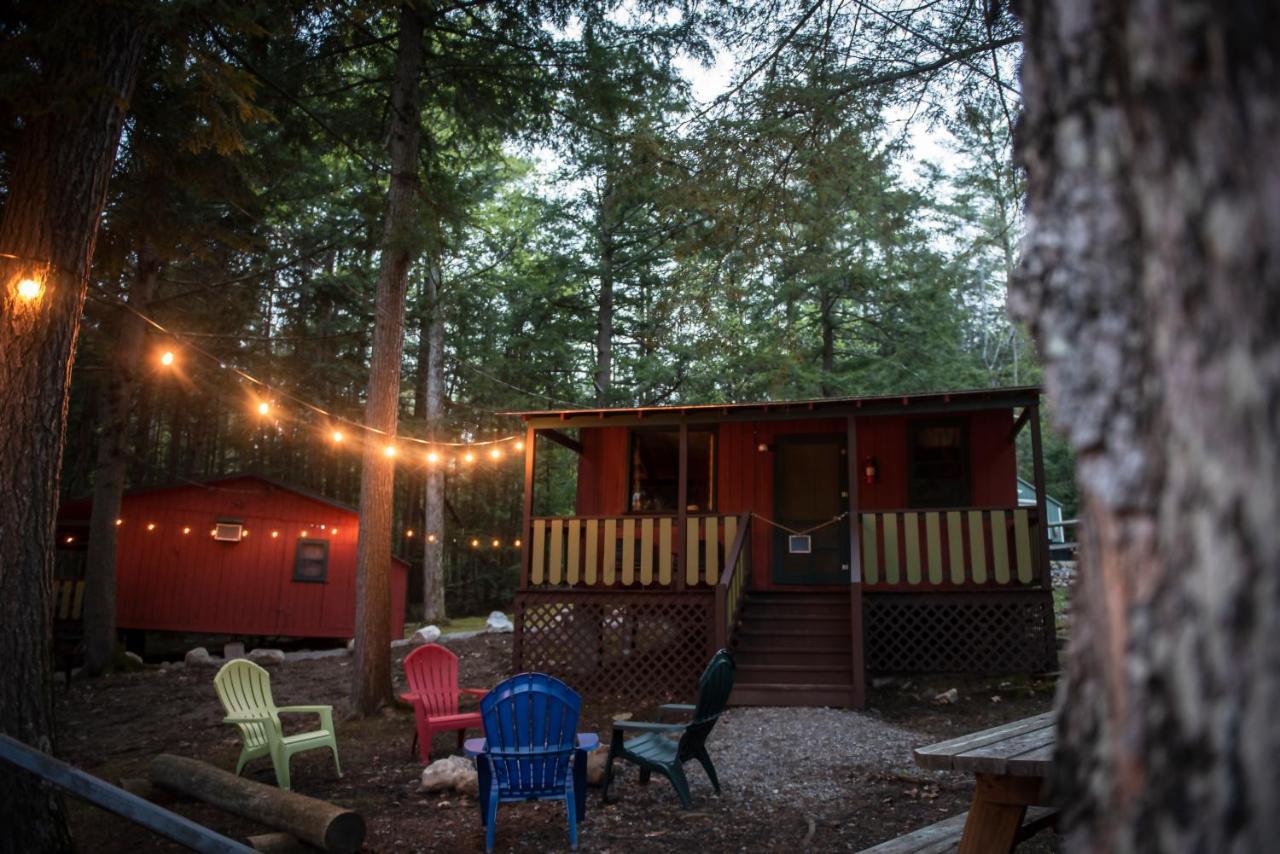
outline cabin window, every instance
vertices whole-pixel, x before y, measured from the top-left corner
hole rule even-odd
[[[634,430],[631,435],[629,486],[629,511],[635,513],[678,513],[679,483],[679,428]],[[687,511],[692,512],[713,512],[715,503],[715,431],[710,429],[691,430],[689,432]]]
[[[326,580],[327,574],[328,548],[329,544],[327,540],[309,539],[299,539],[297,545],[293,581],[298,582],[307,582],[322,583]]]
[[[916,508],[951,508],[969,506],[970,494],[967,433],[964,422],[958,420],[911,423],[909,430],[908,497],[910,506]]]

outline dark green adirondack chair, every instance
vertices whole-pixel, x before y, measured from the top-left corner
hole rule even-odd
[[[614,721],[603,787],[603,799],[608,802],[615,758],[633,762],[640,768],[640,782],[647,785],[653,770],[669,778],[683,807],[687,809],[691,807],[690,791],[683,764],[695,758],[703,767],[716,793],[721,791],[714,767],[706,748],[706,741],[720,715],[726,708],[733,685],[735,665],[729,650],[719,650],[699,679],[696,704],[667,704],[659,707],[660,711],[690,716],[687,723],[671,723],[624,721]],[[624,740],[627,732],[642,734]]]

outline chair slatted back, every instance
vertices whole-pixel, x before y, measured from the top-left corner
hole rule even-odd
[[[224,664],[215,677],[214,684],[218,696],[228,714],[266,712],[271,716],[272,724],[254,722],[237,724],[247,747],[253,748],[268,744],[268,726],[279,727],[279,719],[271,692],[269,675],[265,669],[248,660],[237,659]]]
[[[429,716],[458,714],[458,667],[457,658],[451,651],[437,644],[426,644],[412,651],[404,658],[403,665],[409,690],[422,701]]]
[[[681,737],[678,754],[682,760],[693,756],[702,748],[720,716],[726,708],[733,688],[735,672],[735,664],[731,654],[726,650],[719,650],[713,658],[698,681],[698,693],[694,711],[689,725]]]
[[[82,613],[85,584],[84,580],[54,580],[55,619],[60,622],[79,622],[82,618]]]
[[[565,792],[574,749],[581,702],[579,695],[558,679],[541,673],[526,673],[514,676],[500,683],[481,700],[481,712],[487,744],[486,750],[502,798],[535,798]]]

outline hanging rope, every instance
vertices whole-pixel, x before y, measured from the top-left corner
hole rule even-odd
[[[803,530],[799,530],[791,528],[776,521],[765,517],[758,513],[752,511],[751,516],[763,523],[779,529],[796,536],[803,536],[808,535],[816,531],[837,523],[848,517],[849,513],[846,511],[828,520]]]

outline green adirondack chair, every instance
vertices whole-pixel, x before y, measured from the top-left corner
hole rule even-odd
[[[270,757],[280,789],[290,790],[289,759],[295,753],[327,747],[332,752],[338,776],[342,777],[332,716],[332,705],[318,705],[277,707],[272,698],[269,675],[265,669],[248,660],[238,659],[227,663],[219,670],[214,681],[216,692],[227,713],[223,723],[235,724],[239,732],[243,746],[234,772],[239,775],[247,762],[260,757]],[[282,733],[280,713],[318,714],[321,729],[286,736]]]
[[[701,764],[718,795],[720,787],[714,767],[706,748],[706,741],[720,715],[726,708],[733,685],[735,665],[729,650],[720,650],[712,659],[699,680],[696,704],[668,704],[659,706],[660,711],[688,715],[688,723],[614,721],[606,767],[602,797],[608,803],[615,758],[635,763],[639,768],[641,784],[647,784],[654,770],[670,780],[683,808],[691,808],[690,791],[683,764],[693,758]],[[624,739],[627,732],[640,732],[636,738]]]

